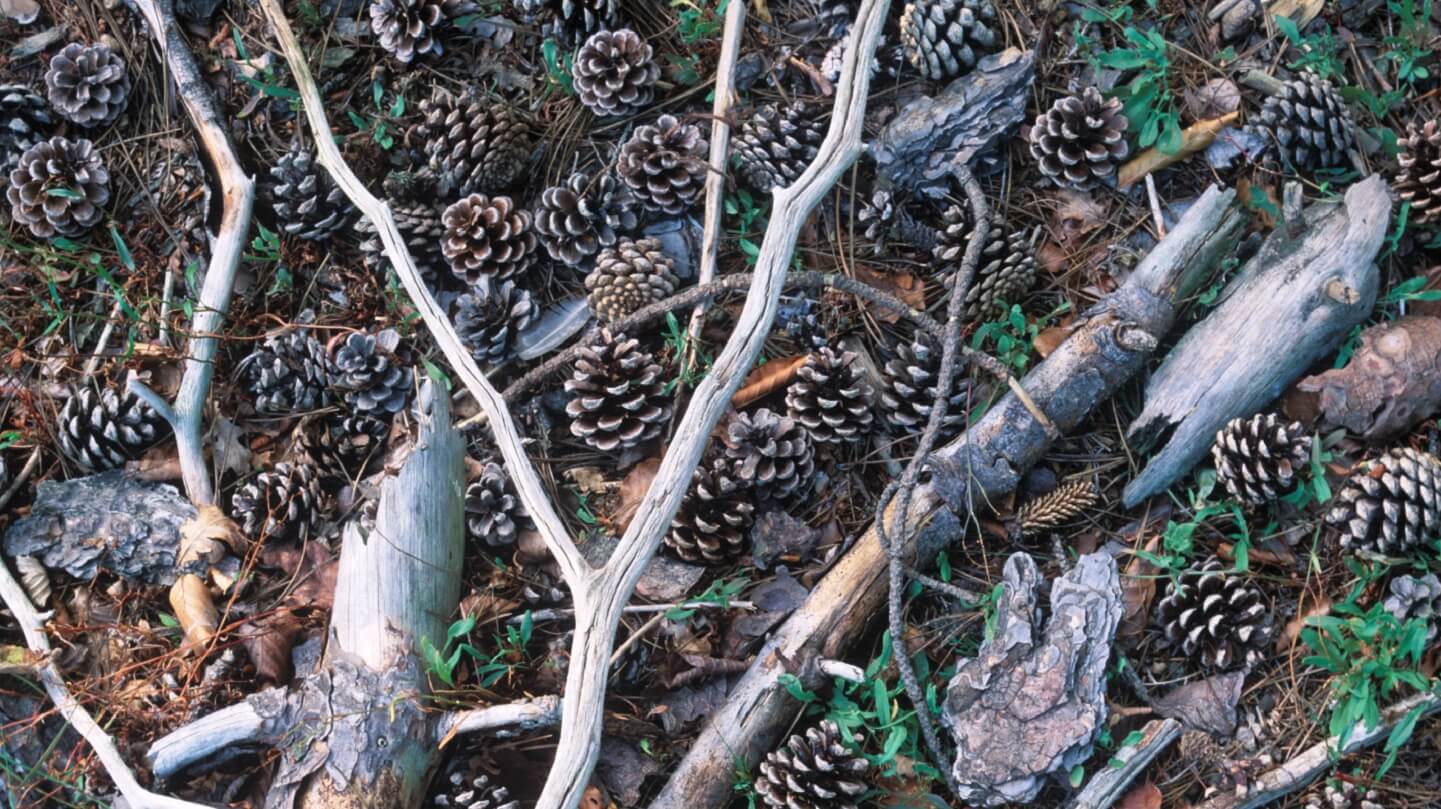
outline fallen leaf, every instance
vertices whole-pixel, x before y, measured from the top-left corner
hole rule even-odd
[[[212,598],[202,579],[194,574],[185,574],[178,577],[169,592],[169,602],[184,633],[182,649],[187,652],[192,652],[206,645],[214,636],[218,627],[219,615]]]
[[[1320,617],[1329,614],[1332,605],[1329,597],[1323,592],[1312,596],[1309,592],[1302,594],[1296,614],[1286,625],[1276,640],[1275,647],[1278,652],[1284,652],[1292,648],[1299,638],[1307,619],[1314,617]]]
[[[1245,676],[1245,671],[1233,671],[1202,680],[1185,684],[1152,701],[1152,707],[1161,717],[1176,719],[1189,728],[1229,737],[1236,728],[1236,706],[1240,698]]]
[[[1238,110],[1240,106],[1240,91],[1235,83],[1225,78],[1215,78],[1200,86],[1186,91],[1185,96],[1186,108],[1192,120],[1204,120],[1218,118]]]
[[[1236,183],[1237,199],[1256,215],[1263,228],[1267,230],[1275,229],[1277,223],[1276,215],[1282,211],[1281,203],[1274,185],[1258,185],[1243,177]]]
[[[227,550],[244,557],[250,543],[237,524],[218,507],[213,505],[200,506],[196,517],[181,525],[181,539],[176,562],[178,568],[197,562],[212,564],[219,561]]]
[[[566,471],[565,475],[575,484],[582,494],[589,495],[608,493],[613,485],[606,479],[604,473],[597,467],[576,467]]]
[[[736,409],[742,409],[752,403],[788,386],[794,378],[797,371],[807,360],[808,354],[790,357],[770,360],[749,373],[741,387],[731,399],[731,406]]]
[[[1051,221],[1051,232],[1063,246],[1073,247],[1091,233],[1103,226],[1107,220],[1108,208],[1098,197],[1070,189],[1064,189],[1057,194],[1059,204],[1052,214]]]
[[[1121,576],[1121,583],[1123,599],[1123,615],[1117,631],[1117,637],[1138,637],[1149,624],[1150,607],[1155,595],[1157,584],[1157,568],[1137,553],[1132,556]],[[1151,537],[1144,546],[1145,552],[1154,553],[1160,548],[1161,538],[1159,534]]]
[[[618,493],[618,503],[610,519],[611,524],[615,527],[616,533],[624,533],[637,512],[659,469],[661,462],[659,456],[646,459],[635,465],[621,482]]]
[[[246,434],[235,422],[218,415],[211,427],[210,438],[211,454],[218,474],[229,472],[243,475],[250,470],[252,454],[245,440]]]
[[[779,510],[768,510],[757,518],[752,529],[752,557],[756,566],[762,570],[768,570],[772,564],[781,559],[802,561],[808,557],[821,540],[821,531],[811,527],[804,522]]]
[[[1039,264],[1049,275],[1063,275],[1069,268],[1070,264],[1067,252],[1053,241],[1047,241],[1036,251],[1036,257]]]
[[[1118,803],[1119,809],[1158,809],[1162,806],[1163,796],[1161,791],[1153,782],[1147,781],[1132,788]]]
[[[1215,139],[1217,134],[1238,120],[1240,112],[1234,112],[1218,118],[1200,121],[1183,130],[1181,146],[1175,153],[1165,153],[1155,146],[1146,150],[1121,167],[1117,180],[1120,189],[1124,190],[1147,175],[1169,167],[1205,150]]]
[[[124,466],[127,474],[139,479],[157,482],[179,480],[182,476],[177,447],[173,441],[166,441],[145,451],[139,459],[126,462]]]
[[[865,263],[858,263],[853,267],[856,280],[892,295],[914,309],[922,309],[925,304],[925,285],[922,280],[909,273],[880,273],[870,269]],[[901,314],[892,310],[876,308],[867,310],[878,320],[889,323],[897,323],[901,318]]]
[[[1294,21],[1298,29],[1303,29],[1318,16],[1323,9],[1325,4],[1324,0],[1271,0],[1267,7],[1267,11],[1274,16],[1285,16]]]
[[[1057,348],[1075,331],[1074,318],[1068,317],[1058,324],[1048,327],[1039,333],[1033,340],[1033,346],[1041,358],[1046,358]]]
[[[607,736],[602,739],[599,757],[596,768],[597,775],[610,794],[614,795],[622,806],[638,806],[642,800],[641,787],[645,779],[662,771],[662,765],[654,758],[647,755],[631,742]]]
[[[299,622],[290,610],[283,610],[255,623],[244,624],[236,632],[242,639],[242,644],[255,667],[257,677],[272,684],[280,685],[289,682],[292,670],[291,653],[296,641],[300,635],[301,627]]]

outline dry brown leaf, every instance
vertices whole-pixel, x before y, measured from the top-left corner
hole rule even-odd
[[[182,650],[192,652],[204,647],[214,636],[218,628],[219,614],[204,581],[194,574],[184,574],[177,578],[169,593],[169,602],[184,633]]]
[[[1061,275],[1068,271],[1070,267],[1069,257],[1066,251],[1053,241],[1047,241],[1036,250],[1036,257],[1039,264],[1050,275]]]
[[[642,500],[649,489],[659,469],[661,462],[660,457],[653,457],[642,461],[633,468],[622,481],[619,488],[619,502],[609,521],[615,526],[617,533],[623,533],[637,512]]]
[[[1330,598],[1322,591],[1317,595],[1303,594],[1299,602],[1296,614],[1286,625],[1283,630],[1277,638],[1275,646],[1277,651],[1283,652],[1294,646],[1305,626],[1306,620],[1313,617],[1321,617],[1329,614],[1332,606]]]
[[[1256,216],[1262,227],[1268,230],[1275,228],[1278,223],[1272,211],[1279,212],[1282,208],[1282,204],[1278,196],[1274,185],[1257,185],[1247,178],[1242,178],[1237,183],[1237,199],[1247,206]],[[1267,201],[1267,205],[1259,205],[1253,202],[1259,193]]]
[[[605,809],[609,804],[608,797],[603,787],[598,784],[593,783],[588,785],[579,803],[579,809]]]
[[[1137,637],[1144,631],[1149,622],[1150,607],[1157,588],[1157,568],[1138,554],[1132,556],[1121,576],[1123,600],[1123,615],[1117,631],[1118,637]],[[1153,554],[1159,549],[1162,537],[1158,534],[1151,537],[1144,546],[1145,551]]]
[[[206,505],[199,508],[196,517],[181,525],[181,540],[177,556],[177,566],[185,566],[197,561],[213,564],[222,558],[227,550],[242,556],[247,552],[250,543],[237,524],[215,505]]]
[[[1288,17],[1296,24],[1298,29],[1303,29],[1319,15],[1323,9],[1325,4],[1324,0],[1272,0],[1267,6],[1267,10],[1271,15]]]
[[[741,387],[732,398],[731,404],[734,409],[742,409],[752,403],[788,386],[795,376],[796,372],[807,359],[807,355],[771,360],[750,372]]]
[[[1058,193],[1059,204],[1052,216],[1051,231],[1061,245],[1073,247],[1091,233],[1103,226],[1107,220],[1107,206],[1096,196],[1070,189],[1064,189]]]
[[[1236,84],[1227,78],[1215,78],[1200,86],[1186,91],[1184,98],[1187,110],[1192,120],[1201,120],[1214,119],[1234,112],[1240,108],[1240,91]]]
[[[286,683],[291,679],[292,665],[292,651],[301,631],[301,625],[292,612],[285,610],[274,614],[259,622],[244,624],[238,631],[245,649],[255,667],[257,677],[277,685]]]
[[[924,309],[925,284],[922,280],[909,273],[882,273],[871,270],[865,263],[857,263],[854,268],[856,280],[892,295],[914,309]],[[877,307],[866,310],[878,320],[889,323],[898,323],[902,314]]]
[[[1219,132],[1239,119],[1239,111],[1217,118],[1198,122],[1183,130],[1181,147],[1173,154],[1168,154],[1155,147],[1145,150],[1120,168],[1117,181],[1119,188],[1124,190],[1147,175],[1176,164],[1208,148]]]
[[[124,467],[127,474],[138,479],[160,482],[176,480],[182,478],[177,446],[173,441],[167,441],[148,450],[139,459],[127,462]]]
[[[603,473],[598,467],[578,467],[567,470],[564,474],[575,484],[582,494],[589,495],[603,494],[611,490],[612,486]]]
[[[1158,809],[1162,806],[1163,796],[1161,791],[1153,782],[1147,781],[1132,788],[1116,805],[1121,809]]]
[[[1044,329],[1036,336],[1033,342],[1033,346],[1041,358],[1046,358],[1068,338],[1075,331],[1074,318],[1067,315],[1059,324]]]

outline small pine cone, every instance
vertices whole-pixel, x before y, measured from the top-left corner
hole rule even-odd
[[[907,59],[926,78],[939,81],[956,77],[972,69],[981,56],[999,49],[1001,42],[998,32],[1000,27],[998,16],[991,0],[914,0],[906,4],[900,20],[900,35]]]
[[[639,126],[632,136],[621,146],[617,170],[623,181],[628,185],[644,206],[658,212],[673,214],[685,213],[701,195],[708,170],[706,141],[697,126],[680,122],[672,115],[661,115],[656,124]]]
[[[312,419],[300,429],[300,448],[324,478],[352,481],[378,469],[389,437],[390,425],[386,420],[367,414],[349,414],[331,410]]]
[[[1119,99],[1104,99],[1096,87],[1088,87],[1079,95],[1058,99],[1049,110],[1037,116],[1032,128],[1030,149],[1042,173],[1060,185],[1082,190],[1091,188],[1113,175],[1130,152],[1124,136],[1129,123]]]
[[[532,221],[530,212],[518,209],[510,197],[503,196],[489,197],[475,192],[447,207],[441,217],[446,231],[441,243],[441,249],[455,276],[468,284],[475,285],[483,276],[503,281],[524,273],[532,266],[536,257],[537,238],[531,227]]]
[[[49,107],[43,96],[22,85],[0,84],[0,185],[3,185],[10,172],[18,165],[21,155],[38,143],[48,138],[55,125]]]
[[[992,226],[986,243],[982,250],[976,275],[966,295],[965,317],[969,320],[988,320],[1002,314],[1029,290],[1037,277],[1037,264],[1030,242],[1030,233],[1027,229],[1011,230],[1003,226]],[[970,231],[969,219],[962,206],[954,205],[948,208],[943,217],[943,226],[937,235],[933,257],[942,274],[942,281],[948,291],[960,266]]]
[[[533,607],[539,607],[563,605],[570,600],[569,592],[564,581],[542,569],[537,568],[529,569],[522,568],[516,571],[522,582],[521,595],[524,602]]]
[[[863,237],[870,247],[872,255],[879,256],[883,254],[900,215],[900,206],[891,191],[880,189],[873,192],[870,197],[863,202],[856,214],[856,223],[863,227]]]
[[[474,193],[495,194],[512,186],[526,170],[533,144],[530,127],[517,109],[505,101],[476,92],[468,92],[460,97],[445,92],[419,103],[423,120],[407,134],[407,143],[424,150],[430,170],[437,180],[439,194],[447,199]]]
[[[623,239],[615,246],[601,251],[594,267],[584,280],[591,309],[602,321],[609,322],[623,318],[647,305],[664,299],[673,294],[680,281],[673,272],[674,263],[662,250],[660,242],[652,237],[637,240]]]
[[[1408,448],[1394,448],[1375,461],[1356,471],[1343,486],[1326,518],[1330,524],[1341,526],[1341,547],[1384,555],[1400,555],[1425,544],[1441,534],[1441,462],[1431,455]]]
[[[1329,781],[1322,787],[1313,789],[1307,796],[1304,809],[1384,809],[1378,791],[1373,789],[1363,789],[1348,781]]]
[[[893,356],[883,366],[883,384],[879,397],[882,415],[895,433],[902,435],[920,434],[927,427],[936,398],[942,355],[933,338],[923,332],[918,332],[914,341],[897,343]],[[979,401],[970,379],[964,376],[965,364],[959,361],[946,412],[942,420],[940,439],[944,441],[958,434],[964,427],[968,413]]]
[[[839,352],[827,347],[823,347],[807,357],[786,391],[788,416],[809,430],[813,442],[819,444],[863,443],[868,437],[873,419],[874,390],[866,380],[863,369],[855,362],[856,353],[848,351]]]
[[[754,493],[748,486],[733,478],[724,463],[700,464],[695,471],[691,487],[683,500],[664,542],[681,560],[702,564],[727,564],[744,556],[749,548],[749,532],[755,517]]]
[[[1270,620],[1261,592],[1242,575],[1227,572],[1220,560],[1213,558],[1182,574],[1178,580],[1171,582],[1157,609],[1157,619],[1170,643],[1202,667],[1221,670],[1240,664],[1251,665],[1262,658],[1270,635]]]
[[[457,334],[478,363],[498,363],[508,358],[517,335],[533,324],[540,310],[528,291],[518,287],[511,281],[492,283],[486,278],[456,299],[453,321]]]
[[[443,48],[438,38],[438,32],[455,18],[476,9],[475,4],[464,0],[370,0],[369,11],[372,32],[378,37],[381,46],[401,63],[409,64],[418,56],[443,53]]]
[[[7,196],[15,222],[25,225],[36,238],[50,239],[60,236],[72,237],[82,235],[105,217],[102,208],[110,200],[109,173],[92,142],[85,139],[71,141],[59,135],[36,144],[22,154],[16,167],[10,172]]]
[[[599,31],[591,35],[576,55],[572,72],[573,85],[580,102],[599,117],[630,115],[649,105],[654,98],[654,86],[660,75],[660,68],[653,59],[653,48],[632,30],[623,29],[615,31]]]
[[[600,30],[613,28],[617,23],[620,0],[513,0],[513,5],[526,21],[542,20],[541,31],[543,36],[557,41],[564,49],[569,50],[581,45],[590,36]]]
[[[814,482],[814,449],[809,432],[792,418],[777,414],[764,407],[750,413],[738,413],[733,416],[723,436],[726,460],[730,467],[730,476],[740,482],[751,486],[759,499],[784,504],[798,501],[810,495]]]
[[[1411,204],[1410,214],[1414,222],[1424,223],[1441,218],[1441,120],[1430,120],[1420,127],[1409,125],[1406,136],[1400,140],[1398,160],[1401,169],[1393,184],[1401,200]],[[4,108],[0,107],[0,116]]]
[[[114,122],[124,110],[131,87],[131,81],[123,59],[102,43],[88,45],[69,43],[52,57],[45,75],[48,99],[52,108],[64,119],[84,127],[104,126]]]
[[[1090,480],[1075,480],[1062,484],[1050,492],[1030,499],[1017,510],[1014,519],[1015,525],[1021,536],[1031,536],[1060,527],[1084,515],[1095,507],[1099,499],[1095,486]]]
[[[571,419],[570,432],[597,450],[609,452],[630,448],[658,435],[671,415],[671,406],[660,367],[650,353],[641,349],[637,340],[602,329],[597,342],[581,349],[571,379],[566,381],[565,389],[572,397],[565,410]]]
[[[331,179],[328,172],[317,163],[312,152],[296,143],[270,170],[272,182],[266,187],[278,230],[284,234],[311,241],[321,241],[350,224],[354,209],[346,195]]]
[[[442,208],[435,205],[436,181],[432,173],[423,172],[392,172],[384,182],[384,189],[397,227],[418,270],[427,282],[437,284],[448,265],[440,248],[447,229],[441,219]],[[365,265],[378,273],[384,273],[392,269],[384,247],[369,219],[362,216],[355,229],[368,237],[359,245]]]
[[[1279,94],[1266,98],[1253,129],[1274,140],[1284,161],[1301,170],[1343,167],[1347,164],[1347,154],[1354,144],[1354,121],[1343,100],[1330,82],[1310,73],[1302,73],[1295,79],[1284,84]]]
[[[1217,432],[1212,452],[1218,478],[1233,497],[1245,504],[1258,506],[1275,500],[1295,490],[1301,470],[1305,469],[1310,457],[1310,441],[1302,424],[1298,422],[1284,423],[1276,414],[1257,414],[1248,419],[1242,418],[1233,419]]]
[[[614,246],[620,234],[635,230],[638,225],[635,195],[608,173],[592,178],[583,173],[575,173],[563,184],[546,189],[541,196],[539,209],[535,214],[535,227],[551,258],[573,267],[578,266],[604,248]]]
[[[332,389],[353,411],[382,417],[399,412],[407,405],[412,389],[412,381],[407,365],[398,354],[399,336],[393,329],[385,329],[377,334],[351,333],[332,352]]]
[[[291,330],[270,337],[241,361],[239,366],[241,383],[254,399],[257,412],[287,414],[314,410],[324,407],[329,403],[328,390],[331,372],[330,361],[324,347],[304,330]]]
[[[508,789],[495,783],[485,774],[477,774],[472,777],[459,771],[451,771],[439,786],[438,791],[431,797],[430,806],[458,809],[519,809],[520,804],[510,796]]]
[[[113,388],[99,390],[90,387],[76,388],[59,413],[56,431],[60,450],[69,459],[86,472],[98,472],[116,468],[128,461],[138,459],[144,451],[169,433],[170,427],[153,408],[128,390],[122,393]]]
[[[733,150],[738,159],[740,176],[746,184],[763,193],[768,193],[777,188],[791,185],[812,162],[825,135],[826,127],[820,116],[802,102],[794,102],[782,108],[772,104],[761,106],[743,124],[733,143]]]
[[[860,797],[869,790],[869,761],[849,749],[842,731],[834,721],[827,719],[803,733],[790,736],[782,746],[768,754],[759,766],[759,773],[754,782],[754,788],[767,806],[777,809],[858,809]]]
[[[272,469],[260,473],[237,489],[231,497],[231,517],[248,537],[258,540],[262,538],[283,541],[305,541],[319,522],[322,501],[318,474],[312,465],[280,462]]]
[[[466,488],[464,507],[468,537],[492,547],[509,546],[516,541],[518,530],[531,524],[526,509],[515,492],[510,478],[501,463],[488,459],[483,465],[480,477]]]
[[[1383,601],[1384,609],[1402,623],[1415,619],[1421,619],[1427,627],[1427,642],[1434,640],[1441,629],[1441,580],[1433,572],[1421,577],[1403,575],[1393,578],[1389,584],[1389,594]]]

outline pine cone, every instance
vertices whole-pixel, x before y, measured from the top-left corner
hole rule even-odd
[[[36,238],[51,239],[58,236],[75,237],[83,234],[105,217],[102,207],[110,201],[109,174],[92,142],[85,139],[71,141],[59,135],[37,143],[22,154],[16,167],[10,172],[7,196],[15,222],[25,225]]]
[[[594,267],[585,279],[591,310],[603,321],[609,322],[623,318],[647,305],[664,299],[673,294],[680,281],[673,272],[674,262],[662,251],[660,242],[652,237],[637,240],[623,239],[614,247],[601,250]]]
[[[570,600],[568,589],[564,581],[542,569],[522,569],[516,570],[523,582],[521,596],[524,602],[533,607],[544,607],[562,605]]]
[[[231,517],[248,537],[258,540],[265,538],[280,541],[305,541],[319,522],[322,495],[316,470],[310,464],[282,462],[252,478],[235,491],[231,499]]]
[[[500,462],[488,460],[483,463],[481,476],[467,487],[464,505],[468,537],[492,547],[501,547],[513,544],[521,527],[528,527],[530,522],[526,509],[515,492],[510,478]]]
[[[1228,573],[1220,560],[1212,558],[1171,582],[1157,608],[1157,618],[1169,642],[1201,666],[1221,670],[1239,664],[1252,665],[1262,658],[1270,635],[1270,621],[1261,592],[1242,575]]]
[[[423,278],[430,284],[438,284],[444,269],[449,269],[440,246],[447,230],[441,219],[441,208],[434,205],[433,200],[436,194],[436,179],[428,172],[393,172],[385,179],[384,186],[393,217],[410,254]],[[379,274],[388,272],[392,267],[370,219],[362,217],[356,225],[356,230],[368,236],[359,246],[366,266]]]
[[[10,172],[18,165],[21,155],[38,143],[48,138],[54,127],[54,122],[45,98],[24,86],[0,84],[0,185],[4,184]]]
[[[868,437],[873,418],[874,391],[865,378],[863,369],[855,363],[856,353],[848,351],[838,352],[828,347],[823,347],[807,357],[786,391],[788,416],[809,430],[812,442],[821,444],[863,443]]]
[[[602,329],[597,342],[581,349],[572,378],[565,383],[565,389],[572,397],[565,410],[571,419],[570,432],[597,450],[608,452],[633,447],[659,434],[670,416],[671,407],[660,367],[649,353],[641,349],[637,340]]]
[[[1013,521],[1020,536],[1031,536],[1060,527],[1084,515],[1095,507],[1099,499],[1095,485],[1089,480],[1075,480],[1062,484],[1050,492],[1030,499],[1017,510]]]
[[[1265,100],[1253,130],[1275,140],[1283,160],[1301,170],[1343,167],[1347,164],[1347,153],[1354,143],[1354,122],[1344,102],[1329,81],[1310,73],[1301,73],[1297,78],[1284,84],[1281,92]]]
[[[532,325],[541,311],[528,292],[509,281],[494,283],[484,279],[457,299],[453,321],[457,334],[478,363],[498,363],[508,358],[517,335]]]
[[[468,777],[460,772],[454,770],[445,778],[438,791],[432,798],[430,805],[437,807],[453,807],[457,809],[519,809],[519,802],[512,799],[507,789],[491,781],[489,777],[483,774]]]
[[[1304,809],[1384,809],[1379,793],[1373,789],[1363,789],[1348,781],[1328,781],[1324,786],[1313,789],[1307,796]]]
[[[385,329],[375,335],[357,332],[350,333],[335,349],[332,356],[332,389],[353,411],[382,417],[399,412],[407,405],[412,389],[411,375],[398,353],[399,336],[393,329]]]
[[[1420,127],[1409,125],[1406,136],[1400,140],[1398,160],[1401,169],[1393,184],[1401,200],[1411,204],[1410,217],[1419,224],[1441,218],[1441,120],[1430,120]],[[3,99],[0,99],[0,115],[3,115]],[[0,149],[4,141],[0,140]]]
[[[871,765],[865,758],[851,752],[840,729],[834,721],[827,719],[803,733],[790,736],[782,746],[769,754],[759,766],[759,774],[754,782],[754,788],[766,805],[780,809],[858,809],[859,797],[869,790],[868,773]]]
[[[1032,128],[1030,149],[1042,172],[1059,185],[1085,190],[1114,175],[1118,167],[1130,152],[1124,136],[1129,123],[1119,99],[1104,99],[1096,87],[1088,87],[1079,95],[1058,99],[1048,111],[1037,116]]]
[[[1389,594],[1383,601],[1384,609],[1403,624],[1413,619],[1421,619],[1427,627],[1427,639],[1428,643],[1436,638],[1441,627],[1441,580],[1432,572],[1422,577],[1401,574],[1389,582]]]
[[[389,422],[375,416],[366,414],[348,414],[337,411],[329,411],[310,420],[300,430],[300,448],[324,478],[352,481],[379,469],[390,432]]]
[[[652,47],[632,30],[623,29],[615,31],[599,31],[591,35],[576,55],[572,73],[573,85],[580,102],[599,117],[630,115],[649,105],[654,98],[654,86],[660,75],[660,68],[654,61]]]
[[[800,500],[810,495],[814,481],[814,451],[809,432],[792,418],[774,413],[764,407],[750,413],[736,413],[728,424],[724,435],[725,457],[730,466],[730,476],[740,482],[751,486],[759,500],[786,504]]]
[[[157,412],[137,396],[127,390],[122,394],[112,387],[99,390],[89,387],[73,389],[71,396],[59,413],[56,431],[60,450],[69,459],[86,472],[99,472],[119,467],[128,461],[138,459],[143,452],[170,432],[169,426]]]
[[[1355,472],[1343,486],[1326,518],[1329,523],[1341,526],[1341,547],[1384,555],[1400,555],[1425,544],[1441,534],[1441,462],[1433,456],[1408,448],[1395,448]]]
[[[556,40],[562,47],[568,50],[580,45],[590,36],[599,30],[613,28],[618,20],[618,9],[620,0],[513,0],[513,4],[528,20],[543,19],[541,30],[543,37]]]
[[[906,4],[900,20],[900,36],[908,61],[927,78],[940,81],[956,77],[972,69],[981,56],[999,49],[1001,42],[998,32],[1000,26],[998,16],[991,0],[914,0]]]
[[[243,359],[239,366],[241,383],[254,399],[257,412],[287,414],[315,410],[324,407],[329,403],[330,361],[323,346],[304,330],[290,330],[270,337]]]
[[[327,171],[317,163],[312,152],[296,144],[285,154],[281,156],[270,170],[272,181],[267,188],[278,231],[284,234],[311,241],[322,241],[350,224],[354,209],[346,195],[331,179]]]
[[[669,214],[680,214],[690,208],[702,194],[707,173],[707,143],[697,126],[681,123],[671,115],[662,115],[654,125],[641,125],[622,146],[619,154],[618,173],[646,208]]]
[[[419,145],[428,157],[428,165],[438,181],[438,191],[445,199],[474,193],[495,194],[512,186],[527,169],[533,142],[528,124],[517,110],[505,101],[476,92],[469,92],[459,97],[445,92],[421,102],[420,111],[425,119],[407,134],[407,142]]]
[[[863,227],[863,237],[870,246],[872,255],[882,256],[900,215],[900,206],[891,191],[880,189],[873,192],[869,198],[864,200],[856,215],[856,222]]]
[[[965,317],[969,320],[988,320],[1005,313],[1009,306],[1024,295],[1034,283],[1037,273],[1036,259],[1030,244],[1030,233],[1027,229],[1010,230],[1000,225],[992,225],[981,253],[978,269],[966,296]],[[938,231],[932,256],[941,273],[941,281],[948,291],[960,266],[971,227],[969,217],[962,205],[952,205],[943,213],[943,227]]]
[[[1298,422],[1284,423],[1274,414],[1257,414],[1249,419],[1241,418],[1233,419],[1217,432],[1212,452],[1218,478],[1233,497],[1245,504],[1258,506],[1278,499],[1295,490],[1298,483],[1300,471],[1306,468],[1310,457],[1310,441],[1303,425]]]
[[[793,102],[783,109],[772,104],[762,106],[747,119],[736,136],[732,147],[739,163],[738,169],[742,180],[757,191],[768,193],[777,188],[791,185],[812,162],[825,135],[826,127],[819,114],[801,102]]]
[[[608,173],[593,179],[583,173],[573,173],[565,183],[547,189],[541,194],[540,206],[535,215],[535,227],[550,257],[571,266],[578,266],[603,248],[614,246],[620,233],[632,232],[638,225],[635,197],[628,187],[621,184]]]
[[[369,11],[372,32],[379,38],[380,45],[401,63],[409,64],[418,56],[443,53],[443,48],[436,35],[457,16],[477,10],[475,4],[466,0],[370,0]]]
[[[703,463],[695,469],[691,487],[683,500],[664,542],[681,560],[702,564],[726,564],[744,556],[749,548],[749,532],[755,517],[754,494],[750,487],[734,479],[724,463]]]
[[[483,276],[503,281],[524,273],[534,264],[537,239],[531,227],[531,213],[517,208],[511,198],[505,196],[489,197],[475,192],[444,209],[442,220],[446,230],[441,249],[455,276],[468,284],[475,285]]]
[[[114,122],[124,110],[131,86],[131,81],[123,59],[102,43],[88,45],[69,43],[52,57],[45,75],[48,99],[52,108],[63,118],[82,127],[104,126]]]
[[[934,339],[924,332],[918,332],[913,341],[896,343],[894,354],[883,366],[883,384],[880,394],[881,410],[886,421],[895,433],[903,435],[920,434],[927,426],[935,400],[942,357]],[[942,442],[958,434],[964,427],[969,411],[980,402],[970,378],[964,376],[965,364],[959,361],[940,435]]]

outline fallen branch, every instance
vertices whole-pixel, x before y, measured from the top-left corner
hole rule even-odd
[[[456,735],[486,732],[496,733],[497,736],[554,725],[560,720],[560,697],[552,695],[530,700],[522,701],[451,713],[442,720],[438,727],[438,735],[443,742]]]
[[[1095,773],[1076,797],[1067,805],[1067,809],[1106,809],[1123,797],[1129,786],[1145,769],[1153,759],[1179,738],[1182,732],[1181,723],[1176,719],[1151,720],[1141,730],[1142,738],[1133,744],[1126,745],[1116,750],[1112,758],[1121,762],[1120,766],[1106,767]]]

